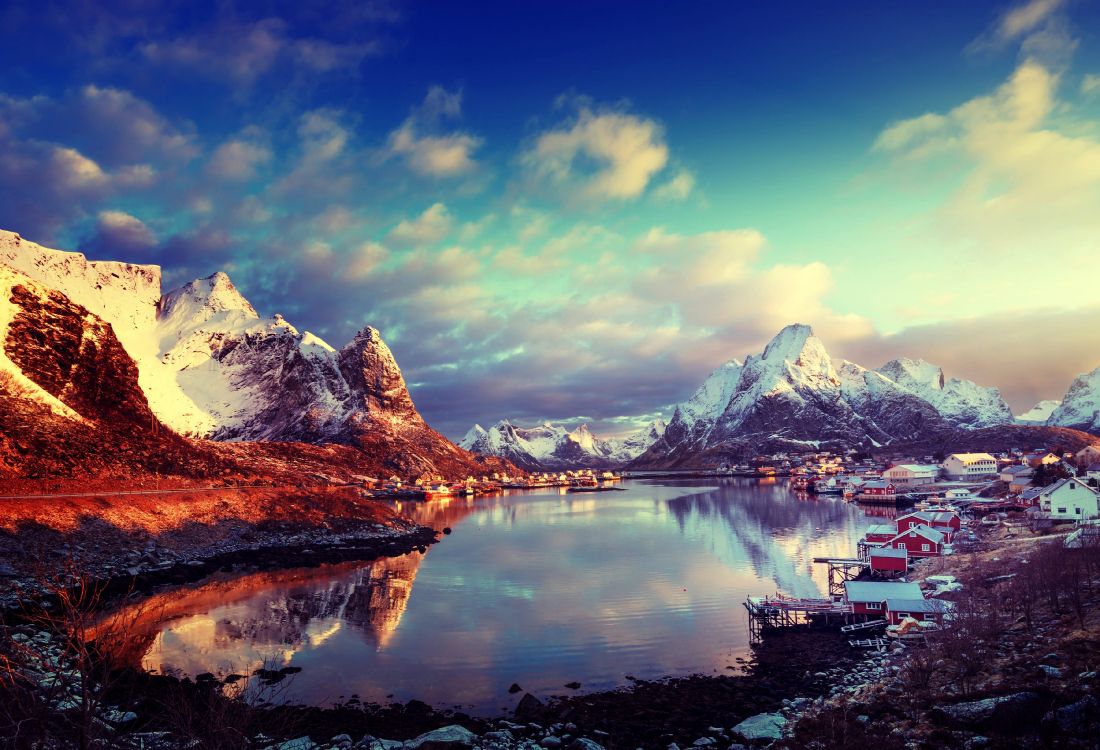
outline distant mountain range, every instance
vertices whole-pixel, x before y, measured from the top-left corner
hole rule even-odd
[[[460,448],[430,428],[416,410],[395,359],[376,329],[366,327],[339,351],[309,332],[300,332],[280,316],[262,318],[222,272],[161,295],[159,266],[87,260],[82,254],[52,250],[0,231],[0,376],[0,396],[7,412],[49,412],[50,426],[35,429],[45,442],[59,445],[78,431],[109,437],[120,425],[133,427],[126,438],[112,436],[137,450],[154,435],[169,435],[183,449],[187,438],[345,445],[357,448],[364,472],[482,474],[492,465]],[[20,451],[19,438],[0,426],[0,461],[19,473],[42,458]]]
[[[634,441],[635,448],[649,443],[636,457],[610,451],[580,451],[578,446],[591,442],[586,428],[582,439],[572,440],[566,430],[549,425],[520,431],[504,420],[488,432],[476,426],[461,443],[475,452],[506,457],[521,464],[548,467],[566,465],[580,456],[590,463],[594,452],[606,462],[642,468],[705,466],[778,450],[860,445],[870,447],[966,443],[979,436],[996,444],[1017,439],[1024,443],[1072,439],[1064,432],[1014,434],[1008,427],[1018,423],[998,389],[955,378],[946,378],[942,368],[919,359],[899,358],[873,370],[847,360],[833,360],[809,325],[795,324],[782,329],[760,354],[726,362],[711,373],[688,400],[676,406],[666,428]],[[1038,418],[1038,406],[1019,423],[1097,429],[1095,405],[1100,402],[1100,371],[1078,379],[1062,404]]]
[[[462,447],[478,454],[498,456],[533,471],[588,467],[592,468],[621,466],[638,457],[663,435],[666,425],[662,420],[656,420],[642,429],[622,438],[600,438],[592,434],[588,426],[584,423],[572,431],[549,422],[530,428],[517,427],[507,420],[502,420],[487,430],[475,424],[458,444]]]

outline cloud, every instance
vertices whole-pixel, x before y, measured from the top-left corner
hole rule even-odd
[[[575,118],[539,134],[519,159],[536,179],[563,191],[578,189],[585,198],[625,200],[635,198],[643,193],[653,177],[667,166],[669,155],[662,128],[656,121],[624,112],[608,110],[594,111],[582,104]]]
[[[356,67],[366,56],[380,53],[380,46],[375,40],[336,42],[321,38],[295,35],[296,26],[283,18],[271,17],[248,21],[225,17],[218,19],[193,33],[146,41],[139,46],[140,53],[148,62],[171,67],[187,73],[197,72],[211,78],[225,79],[239,86],[249,86],[282,65],[301,71],[323,73]]]
[[[1100,74],[1087,74],[1082,78],[1080,90],[1083,95],[1089,96],[1100,93]]]
[[[449,92],[438,86],[432,86],[424,101],[398,128],[391,132],[383,154],[384,158],[399,157],[404,159],[412,171],[422,176],[437,178],[449,178],[469,174],[477,167],[473,154],[483,143],[482,138],[463,132],[442,132],[441,121],[461,117],[462,91]]]
[[[986,31],[969,45],[968,50],[972,52],[993,48],[999,48],[1016,41],[1028,34],[1041,30],[1047,24],[1066,6],[1066,0],[1027,0],[1005,10]]]
[[[152,230],[141,220],[125,212],[116,210],[106,210],[99,213],[92,235],[81,244],[85,252],[97,257],[138,257],[154,249],[159,242]]]
[[[222,143],[212,154],[206,166],[206,172],[215,179],[227,181],[246,181],[255,178],[258,168],[270,162],[273,156],[271,150],[266,146],[253,141],[241,139],[232,139]]]
[[[676,175],[663,184],[654,189],[654,195],[658,200],[667,201],[683,201],[691,194],[695,186],[695,179],[691,172],[681,169]]]
[[[387,238],[392,244],[403,247],[419,247],[436,244],[446,237],[453,230],[454,220],[443,203],[435,203],[414,219],[401,221],[388,233]]]

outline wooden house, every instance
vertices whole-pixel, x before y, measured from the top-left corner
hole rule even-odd
[[[909,527],[906,531],[901,531],[887,543],[892,548],[905,550],[910,557],[927,557],[942,556],[947,537],[941,532],[922,523]]]
[[[888,577],[904,574],[908,568],[908,555],[907,550],[884,546],[871,549],[869,553],[870,572],[873,576]]]

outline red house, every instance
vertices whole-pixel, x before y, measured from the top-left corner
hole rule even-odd
[[[885,616],[889,625],[898,625],[905,617],[912,617],[919,621],[928,621],[941,622],[950,605],[947,602],[935,599],[907,599],[890,597],[885,601]]]
[[[909,557],[927,557],[942,556],[946,536],[939,531],[923,524],[910,526],[907,531],[900,532],[886,544],[892,548],[906,551]]]
[[[851,606],[853,614],[871,615],[881,617],[886,617],[886,601],[891,598],[902,600],[913,600],[924,599],[919,584],[912,582],[846,581],[844,585],[845,591],[845,602]]]
[[[925,525],[940,532],[946,537],[945,541],[949,543],[954,536],[961,528],[961,520],[957,513],[949,511],[917,511],[899,517],[896,522],[898,533],[906,532],[918,525]]]
[[[869,554],[870,570],[872,575],[885,576],[891,576],[905,573],[908,568],[908,552],[904,549],[897,549],[887,546],[871,549]]]
[[[865,533],[865,541],[869,544],[883,544],[888,542],[897,535],[898,531],[896,527],[890,524],[871,524]]]

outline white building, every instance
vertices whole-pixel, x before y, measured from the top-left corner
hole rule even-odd
[[[907,486],[929,484],[934,483],[940,472],[940,467],[936,465],[916,464],[898,464],[886,470],[884,478],[896,486]]]
[[[1060,480],[1044,488],[1040,496],[1040,509],[1054,519],[1071,520],[1083,520],[1100,517],[1100,510],[1097,491],[1085,483],[1075,478]]]
[[[949,479],[974,481],[996,477],[998,472],[996,459],[989,453],[956,453],[948,456],[944,461],[942,465],[945,474]]]

